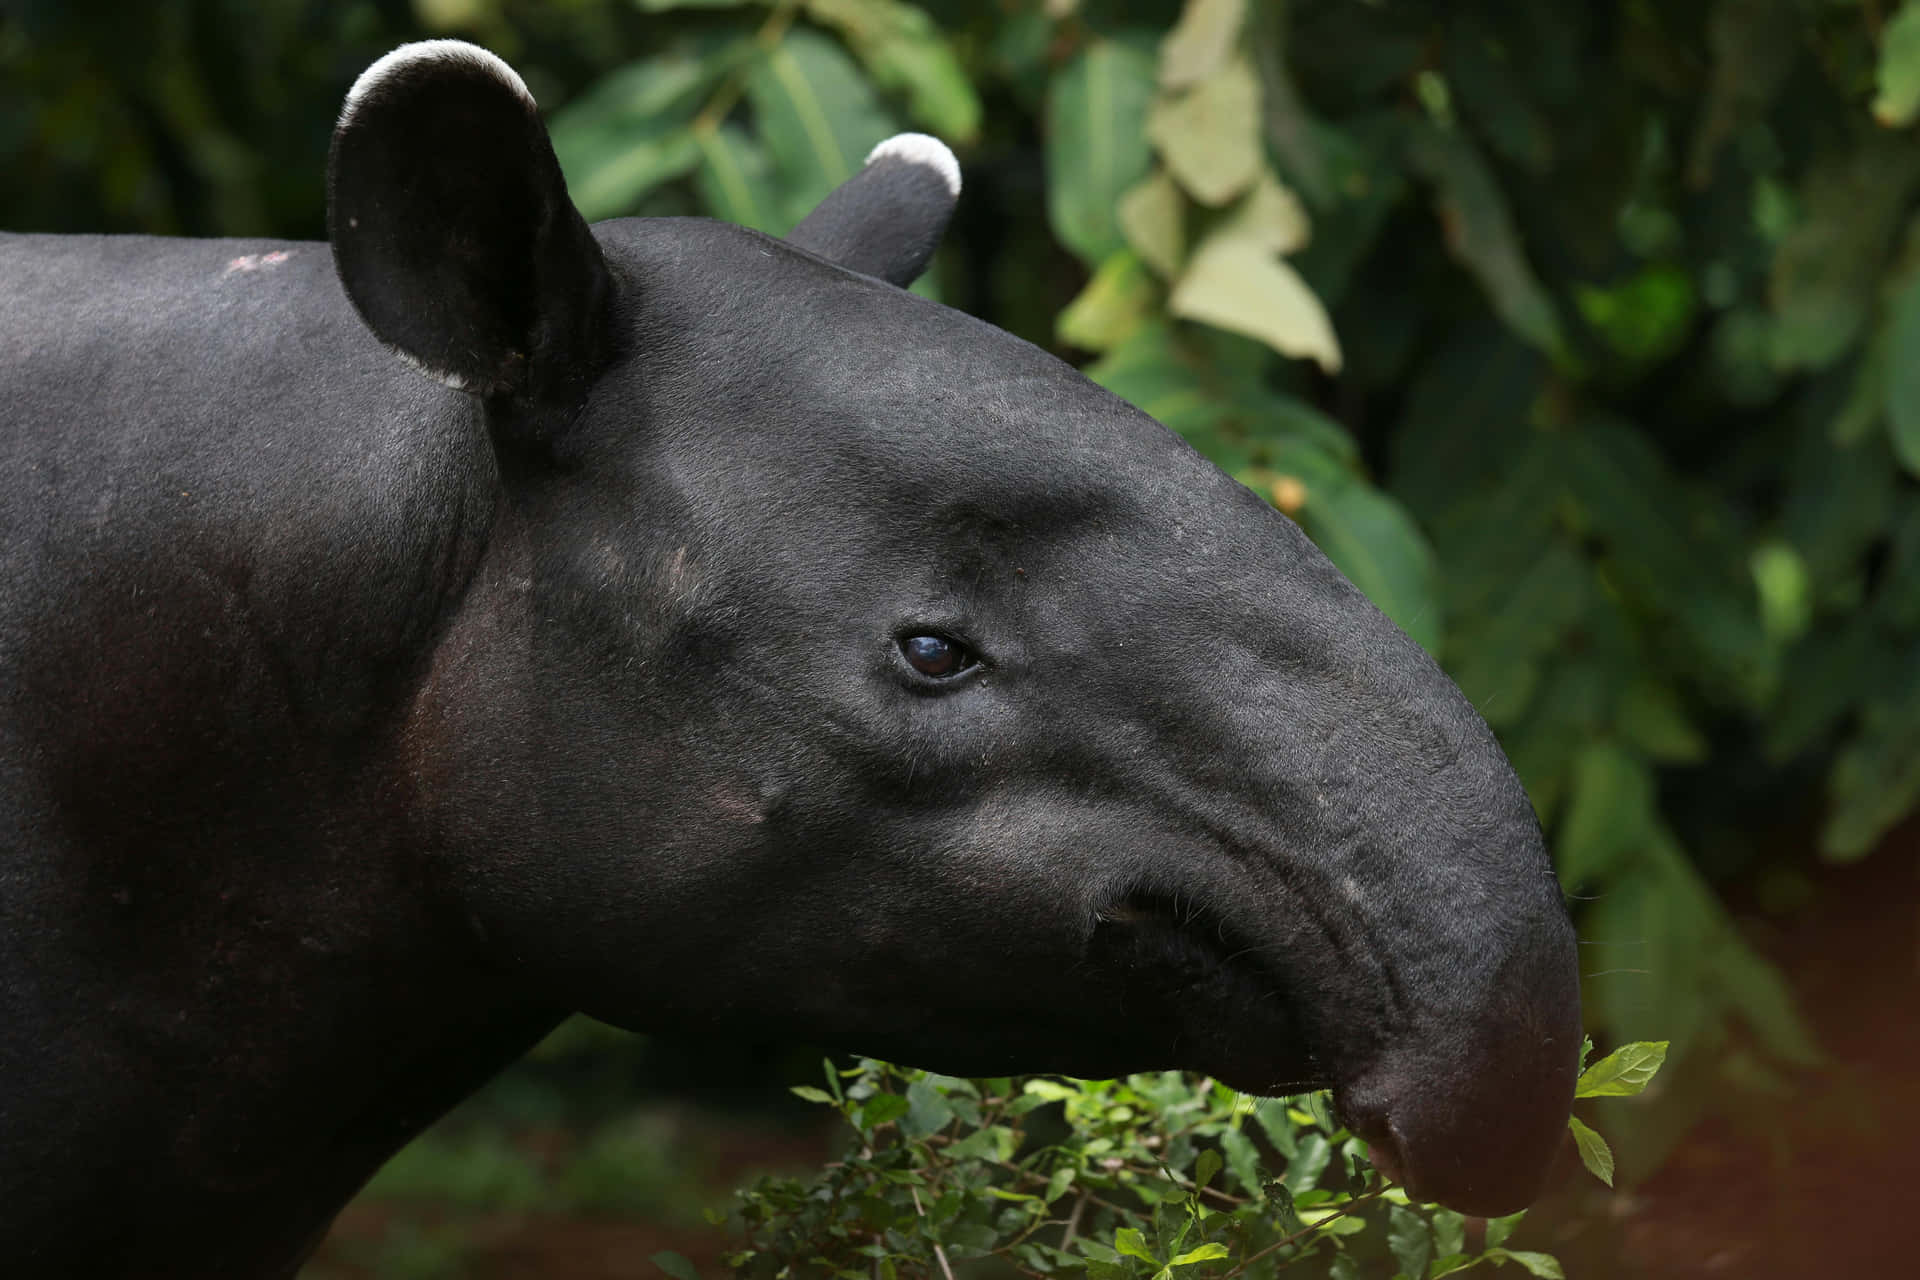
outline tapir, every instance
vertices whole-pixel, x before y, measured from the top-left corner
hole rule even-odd
[[[10,1276],[290,1277],[355,1190],[395,1150],[574,1011],[648,1033],[751,1029],[962,1074],[1192,1069],[1261,1095],[1331,1086],[1340,1113],[1412,1195],[1494,1215],[1529,1202],[1563,1139],[1581,1041],[1575,939],[1530,802],[1482,719],[1436,664],[1339,574],[1293,523],[1157,423],[1029,343],[906,291],[934,251],[961,187],[952,153],[918,134],[888,140],[784,240],[699,218],[582,220],[521,78],[470,44],[403,45],[353,84],[330,146],[328,243],[11,235],[0,249],[0,1256]]]

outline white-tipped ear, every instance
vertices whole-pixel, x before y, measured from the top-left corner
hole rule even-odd
[[[328,164],[329,234],[344,290],[368,326],[386,344],[437,379],[478,395],[551,405],[572,399],[588,385],[603,349],[602,317],[611,286],[597,243],[573,206],[538,110],[523,81],[499,57],[461,41],[437,40],[404,45],[374,63],[353,85],[335,130]]]
[[[951,197],[957,199],[962,190],[961,171],[954,153],[939,139],[927,134],[910,132],[895,135],[875,145],[863,163],[868,167],[885,160],[897,160],[931,169],[941,178]]]
[[[906,287],[924,270],[945,230],[961,188],[960,166],[950,150],[936,138],[909,132],[882,141],[870,152],[863,169],[836,189],[788,236],[788,241],[840,265]]]
[[[377,92],[382,83],[423,62],[449,62],[460,63],[482,70],[496,79],[523,102],[529,111],[537,111],[537,104],[522,79],[512,67],[489,50],[456,39],[433,39],[400,45],[368,66],[348,90],[336,127],[348,125],[361,101]]]

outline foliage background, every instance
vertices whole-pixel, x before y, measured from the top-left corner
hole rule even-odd
[[[1805,892],[1807,865],[1793,834],[1814,829],[1821,858],[1855,860],[1920,803],[1920,152],[1920,6],[1881,0],[1715,0],[1711,3],[1279,0],[249,0],[16,0],[0,14],[0,219],[8,229],[320,237],[326,139],[344,89],[367,63],[403,39],[457,33],[512,60],[545,106],[576,200],[588,215],[709,213],[780,234],[897,129],[939,133],[960,152],[968,190],[924,290],[1058,352],[1168,424],[1302,523],[1349,575],[1447,666],[1500,734],[1535,799],[1587,940],[1589,1018],[1601,1039],[1671,1038],[1678,1082],[1654,1105],[1682,1111],[1729,1081],[1753,1084],[1819,1055],[1776,972],[1758,958],[1719,902],[1729,882],[1785,907]],[[1623,1168],[1646,1168],[1671,1124],[1623,1142]]]

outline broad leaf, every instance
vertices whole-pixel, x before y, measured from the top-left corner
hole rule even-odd
[[[1183,93],[1157,102],[1149,113],[1147,131],[1166,168],[1202,204],[1219,206],[1245,191],[1262,168],[1263,154],[1259,130],[1260,89],[1249,60],[1240,56]]]
[[[840,30],[852,49],[882,87],[905,94],[913,118],[951,143],[973,142],[979,132],[982,110],[980,99],[948,41],[924,11],[899,0],[805,0],[809,17]]]
[[[1890,354],[1886,367],[1885,406],[1894,453],[1911,476],[1920,477],[1920,272],[1916,272],[1900,292],[1893,308],[1890,342]],[[1920,20],[1920,4],[1912,12]]]
[[[1057,239],[1090,266],[1103,261],[1123,244],[1116,210],[1122,194],[1145,176],[1151,161],[1144,125],[1154,89],[1153,58],[1129,44],[1097,37],[1052,79],[1046,111],[1047,198],[1049,219]]]
[[[1246,0],[1188,0],[1179,20],[1162,44],[1160,54],[1159,80],[1167,89],[1181,89],[1198,83],[1214,73],[1225,61],[1233,48],[1245,18]]]
[[[1132,187],[1121,197],[1117,209],[1118,222],[1128,243],[1156,272],[1168,278],[1177,274],[1185,255],[1184,200],[1176,184],[1164,171],[1156,171],[1153,175]]]
[[[1274,255],[1260,238],[1227,230],[1215,233],[1198,249],[1173,291],[1168,306],[1173,314],[1207,323],[1258,339],[1285,355],[1312,358],[1327,372],[1337,372],[1341,365],[1341,349],[1324,307],[1293,269]]]
[[[552,115],[548,128],[575,204],[589,221],[631,212],[639,200],[660,184],[686,175],[700,160],[699,150],[689,126],[708,95],[749,50],[747,41],[725,43],[701,55],[680,49],[628,65],[599,81]]]
[[[697,130],[695,135],[702,156],[695,177],[696,186],[707,209],[720,219],[776,235],[789,229],[783,209],[784,198],[778,175],[765,147],[739,127],[725,123],[714,130]]]
[[[1624,1045],[1584,1070],[1576,1083],[1575,1098],[1636,1096],[1643,1091],[1664,1062],[1669,1045],[1667,1041],[1637,1042]]]
[[[863,73],[835,41],[814,31],[795,28],[755,62],[746,82],[746,94],[753,107],[758,132],[787,181],[788,195],[784,221],[790,226],[861,167],[872,147],[896,131]]]
[[[1891,127],[1906,127],[1920,114],[1920,5],[1903,4],[1882,30],[1876,78],[1878,92],[1873,105],[1874,117],[1882,124]]]
[[[1447,246],[1480,283],[1498,316],[1517,334],[1542,351],[1559,357],[1566,349],[1560,319],[1551,299],[1530,266],[1511,212],[1488,164],[1465,136],[1457,132],[1428,129],[1419,134],[1411,154],[1412,163],[1433,184]]]
[[[1656,797],[1653,773],[1640,759],[1605,741],[1591,744],[1580,753],[1574,767],[1571,798],[1555,844],[1556,859],[1562,882],[1569,886],[1586,885],[1620,871],[1651,838],[1656,817]]]
[[[1160,290],[1139,256],[1123,248],[1102,264],[1079,295],[1056,318],[1056,335],[1062,341],[1091,351],[1105,351],[1125,341],[1145,325],[1155,309]]]
[[[1433,1249],[1433,1235],[1427,1222],[1418,1214],[1405,1207],[1394,1205],[1389,1209],[1387,1237],[1390,1249],[1405,1276],[1418,1280],[1426,1275],[1428,1261]]]
[[[1608,1186],[1613,1186],[1615,1163],[1611,1149],[1600,1135],[1575,1117],[1569,1117],[1568,1124],[1574,1137],[1581,1161],[1588,1171]]]

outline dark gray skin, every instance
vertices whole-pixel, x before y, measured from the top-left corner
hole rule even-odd
[[[1193,1068],[1257,1093],[1332,1085],[1344,1114],[1415,1193],[1487,1214],[1528,1202],[1563,1134],[1580,1040],[1574,938],[1527,799],[1483,722],[1436,666],[1335,571],[1295,526],[1142,414],[1006,333],[908,294],[953,202],[938,167],[895,153],[872,162],[786,242],[700,220],[579,222],[534,111],[500,64],[439,44],[384,59],[357,87],[331,162],[333,245],[0,236],[0,550],[0,1255],[21,1275],[288,1276],[382,1160],[573,1009],[642,1031],[753,1028],[962,1073]],[[912,637],[947,642],[951,673],[915,670]]]

